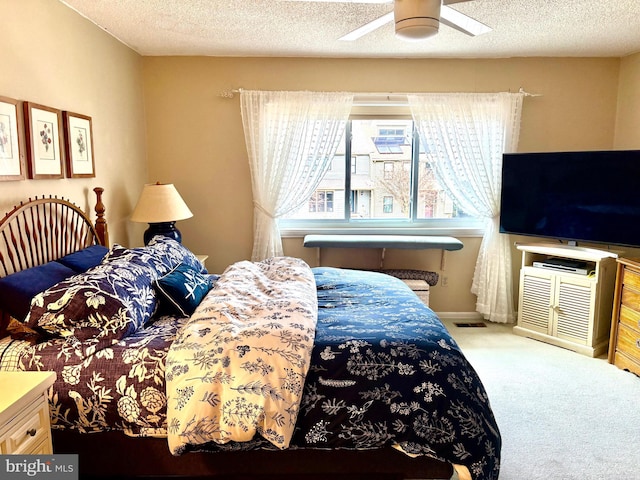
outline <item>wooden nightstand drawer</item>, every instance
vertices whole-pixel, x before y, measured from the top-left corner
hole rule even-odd
[[[53,372],[19,372],[0,372],[0,437],[0,454],[48,454],[53,453],[50,426],[47,390],[55,381],[57,375]]]
[[[24,454],[33,453],[39,445],[47,440],[50,434],[49,427],[49,415],[48,404],[45,398],[41,397],[28,406],[21,414],[12,421],[7,424],[0,434],[1,441],[0,450],[2,454]]]

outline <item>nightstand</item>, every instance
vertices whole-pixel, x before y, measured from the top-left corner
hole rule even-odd
[[[55,372],[0,372],[0,429],[0,454],[53,454],[47,390],[55,381],[56,377]]]
[[[206,269],[206,260],[208,259],[208,255],[196,255],[197,258],[205,269]]]

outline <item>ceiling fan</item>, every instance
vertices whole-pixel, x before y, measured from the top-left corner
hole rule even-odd
[[[394,10],[350,32],[339,39],[343,41],[354,41],[388,23],[395,21],[395,35],[404,40],[421,40],[432,36],[438,33],[440,22],[469,35],[475,36],[490,32],[492,29],[486,25],[450,7],[448,5],[471,0],[287,0],[294,1],[345,3],[393,3]]]

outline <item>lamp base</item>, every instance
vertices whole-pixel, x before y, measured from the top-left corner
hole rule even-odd
[[[155,235],[160,235],[175,239],[179,244],[182,240],[181,232],[175,227],[175,222],[173,221],[171,222],[149,223],[149,227],[144,233],[144,244],[147,245]]]

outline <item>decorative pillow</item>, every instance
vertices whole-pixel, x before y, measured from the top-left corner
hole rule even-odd
[[[155,268],[160,277],[164,275],[180,264],[186,264],[201,273],[207,273],[202,264],[194,254],[180,243],[173,239],[168,237],[157,235],[150,242],[148,246],[128,249],[119,245],[114,245],[111,250],[104,258],[103,263],[114,262],[112,261],[121,260],[146,265],[150,265]]]
[[[160,304],[166,307],[166,310],[182,316],[190,316],[194,311],[204,297],[213,286],[213,280],[211,276],[199,272],[188,265],[184,264],[180,264],[169,273],[156,281],[154,285],[159,295]]]
[[[107,247],[100,245],[93,245],[91,246],[76,252],[71,253],[57,260],[57,261],[79,273],[85,272],[90,269],[100,264],[105,256],[110,251]]]
[[[30,327],[40,327],[49,334],[67,338],[72,345],[86,355],[110,345],[131,334],[144,325],[153,314],[157,305],[157,298],[152,284],[158,277],[156,271],[148,266],[119,261],[101,265],[56,284],[33,298],[27,321]]]
[[[0,279],[0,309],[7,312],[16,319],[23,320],[29,312],[30,304],[33,297],[39,293],[60,282],[76,274],[76,272],[68,267],[57,262],[49,262],[49,263],[20,271],[7,276]]]

